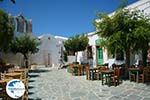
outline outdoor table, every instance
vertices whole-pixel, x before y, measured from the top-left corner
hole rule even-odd
[[[14,72],[21,73],[27,71],[27,69],[14,69]]]
[[[80,76],[79,71],[80,71],[78,65],[74,64],[72,68],[75,70],[77,69],[77,75]]]
[[[111,80],[111,74],[115,73],[114,72],[113,70],[102,70],[101,73],[102,85],[104,85],[104,75],[106,79],[106,83],[109,87],[110,86]],[[108,84],[107,82],[108,80]]]
[[[16,78],[21,77],[22,73],[19,73],[14,72],[10,73],[6,73],[5,76],[7,78]]]
[[[0,84],[9,82],[11,79],[2,79],[4,80],[0,80]]]
[[[139,76],[140,68],[129,68],[129,80],[131,80],[131,76],[130,78],[131,74],[131,73],[135,72],[136,74],[136,81],[138,84]]]
[[[89,76],[91,80],[94,80],[94,75],[96,72],[97,71],[100,69],[97,67],[95,68],[89,68]]]
[[[78,64],[73,64],[72,68],[76,70],[77,68],[77,75],[80,76],[82,72],[82,66]]]

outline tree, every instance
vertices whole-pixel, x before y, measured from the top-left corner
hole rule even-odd
[[[107,15],[100,15],[101,19],[101,21],[95,24],[97,29],[101,31],[98,31],[97,34],[101,37],[105,38],[104,43],[105,41],[105,45],[107,45],[109,51],[113,53],[117,51],[118,49],[120,50],[124,50],[125,53],[126,51],[126,66],[129,66],[130,62],[130,51],[131,45],[133,38],[132,40],[133,35],[130,31],[129,29],[131,29],[131,26],[129,26],[130,20],[130,16],[128,11],[118,10],[114,15],[110,17]],[[131,23],[130,25],[132,25]]]
[[[119,9],[119,10],[115,12],[115,14],[111,16],[105,15],[99,15],[98,19],[99,18],[102,19],[98,22],[95,22],[95,25],[98,30],[97,34],[101,37],[103,38],[103,45],[107,46],[107,47],[109,51],[114,53],[115,52],[119,49],[119,50],[123,50],[125,52],[126,62],[126,67],[127,69],[130,65],[130,55],[131,51],[133,51],[135,47],[141,45],[142,44],[141,42],[145,41],[147,44],[149,40],[147,36],[149,36],[149,24],[146,24],[146,20],[148,20],[144,18],[146,17],[142,17],[141,13],[138,11],[131,11],[124,9]],[[148,21],[147,23],[149,23]],[[139,43],[140,41],[140,44]]]
[[[16,53],[20,53],[24,56],[25,62],[25,66],[27,69],[28,65],[28,60],[29,54],[33,54],[38,52],[38,50],[39,50],[37,46],[39,45],[39,44],[36,39],[37,38],[34,38],[29,35],[27,34],[29,33],[25,33],[20,36],[18,37],[15,37],[13,41],[11,43],[11,51],[16,54]]]
[[[9,17],[7,13],[5,13],[1,8],[0,11],[0,51],[4,51],[5,52],[9,49],[9,45],[13,38],[14,34],[14,28],[13,24],[10,23]]]
[[[140,19],[139,17],[138,20],[136,24],[138,27],[137,29],[136,27],[135,33],[136,33],[135,35],[136,39],[135,43],[136,43],[134,47],[133,46],[134,51],[140,51],[138,50],[142,51],[142,56],[143,66],[147,66],[147,58],[148,52],[147,52],[150,47],[149,42],[150,44],[150,17],[145,15],[144,16],[142,12],[140,15]]]
[[[76,52],[76,60],[75,61],[77,62],[78,51],[84,51],[86,48],[88,44],[88,40],[89,41],[87,36],[83,35],[76,35],[70,38],[64,42],[64,46],[68,54],[70,54],[70,53],[74,55],[75,55]]]

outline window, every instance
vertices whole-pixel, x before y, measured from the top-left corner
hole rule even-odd
[[[117,50],[116,55],[116,60],[124,60],[124,52],[121,50]]]
[[[87,48],[87,56],[88,60],[89,58],[93,58],[92,51],[92,47],[90,46],[88,47]]]

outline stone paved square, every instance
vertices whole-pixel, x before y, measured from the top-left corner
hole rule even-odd
[[[62,69],[58,70],[59,69],[45,68],[37,68],[37,69],[30,72],[29,75],[30,79],[29,80],[29,100],[150,100],[150,86],[145,84],[140,83],[136,83],[127,81],[123,81],[123,83],[116,87],[114,86],[109,87],[105,85],[102,86],[100,80],[93,81],[89,80],[86,80],[86,76],[73,76],[69,73],[68,73],[66,69]]]

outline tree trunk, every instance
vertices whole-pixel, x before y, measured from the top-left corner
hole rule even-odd
[[[148,55],[147,50],[149,49],[144,48],[142,51],[142,55],[143,67],[146,67],[147,65],[147,53]]]
[[[126,68],[129,68],[130,64],[130,50],[128,48],[126,51],[126,58],[125,65],[126,63]]]
[[[28,68],[28,57],[25,53],[24,55],[25,63],[25,68]]]
[[[124,78],[127,79],[128,79],[128,72],[129,74],[128,69],[130,65],[130,49],[126,49],[125,54],[126,54],[125,67],[125,74]]]

